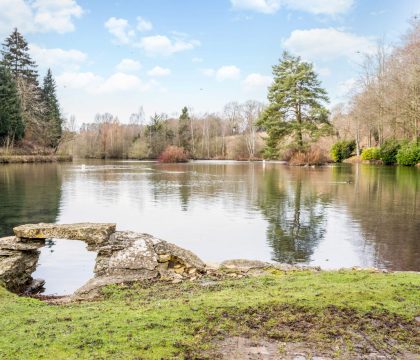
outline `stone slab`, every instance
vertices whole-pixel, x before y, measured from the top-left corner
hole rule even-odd
[[[100,245],[106,243],[109,239],[110,235],[114,233],[116,229],[116,224],[106,223],[88,223],[66,224],[51,224],[42,223],[38,224],[30,224],[18,226],[13,229],[16,237],[30,239],[62,238],[72,240],[80,240],[84,241],[90,245]]]

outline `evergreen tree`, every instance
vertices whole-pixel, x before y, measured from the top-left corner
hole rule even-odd
[[[312,64],[301,61],[300,57],[295,57],[286,52],[284,52],[279,64],[272,67],[274,77],[273,84],[269,87],[268,94],[269,105],[264,112],[258,124],[266,129],[269,137],[265,151],[265,155],[270,158],[277,157],[279,141],[286,136],[292,136],[295,142],[294,145],[301,149],[304,148],[304,135],[309,135],[310,139],[315,139],[322,134],[325,130],[329,129],[328,116],[328,110],[321,104],[329,101],[326,92],[321,86],[316,73],[314,72]]]
[[[3,49],[1,52],[3,56],[2,64],[9,68],[15,80],[21,78],[37,84],[37,79],[38,75],[35,62],[31,59],[27,42],[17,29],[15,28],[11,35],[5,39],[5,43],[3,43]]]
[[[179,118],[178,128],[179,144],[182,147],[187,151],[191,151],[191,141],[190,118],[188,112],[188,108],[185,106],[182,110],[182,112]]]
[[[59,107],[59,103],[56,94],[56,85],[50,69],[49,68],[46,75],[44,78],[42,92],[43,101],[44,101],[46,109],[44,115],[46,124],[48,124],[46,137],[47,136],[49,145],[55,148],[58,144],[62,134],[62,120]]]
[[[8,69],[0,64],[0,143],[4,143],[6,142],[13,143],[14,140],[18,140],[22,138],[24,134],[24,125],[21,117],[19,95],[14,81]]]

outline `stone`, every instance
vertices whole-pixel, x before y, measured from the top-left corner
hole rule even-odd
[[[267,262],[265,262],[256,260],[236,259],[231,259],[233,260],[228,260],[221,263],[220,266],[221,269],[226,269],[242,271],[246,272],[252,269],[262,269],[267,268],[272,266],[274,265]]]
[[[8,290],[16,292],[23,292],[27,286],[32,282],[31,274],[35,271],[39,256],[39,251],[26,251],[4,250],[0,252],[0,282],[3,283]]]
[[[14,236],[8,236],[10,237],[6,237],[0,238],[0,249],[4,250],[8,250],[31,251],[36,250],[39,248],[45,245],[45,241],[42,239],[38,239],[40,240],[26,242],[19,238]]]
[[[30,239],[36,239],[59,238],[74,240],[82,240],[91,245],[99,245],[108,242],[110,235],[114,233],[116,228],[116,224],[85,223],[71,224],[47,224],[42,223],[38,224],[30,224],[18,226],[13,229],[16,237]]]
[[[171,259],[171,255],[169,254],[160,254],[159,257],[158,261],[161,263],[169,262]]]
[[[205,264],[200,258],[190,251],[179,247],[176,245],[170,243],[163,240],[157,241],[154,247],[155,250],[158,255],[167,254],[171,254],[171,259],[175,259],[177,262],[182,264],[187,267],[196,268],[200,272],[204,272],[206,268]]]

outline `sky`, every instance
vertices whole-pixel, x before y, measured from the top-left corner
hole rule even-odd
[[[420,12],[420,0],[143,0],[0,0],[0,39],[4,39],[16,27],[28,39],[31,55],[36,60],[41,77],[50,67],[57,82],[57,90],[63,113],[66,117],[74,115],[78,124],[94,121],[95,114],[109,112],[124,122],[142,106],[148,118],[155,112],[176,116],[184,105],[196,113],[221,112],[225,103],[232,101],[242,102],[251,99],[266,101],[267,89],[272,80],[271,67],[277,63],[284,49],[313,63],[323,85],[329,93],[330,107],[345,100],[361,69],[364,54],[371,54],[379,40],[396,46],[408,27],[408,20]]]

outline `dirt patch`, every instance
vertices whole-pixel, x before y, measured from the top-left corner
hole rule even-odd
[[[274,305],[237,311],[233,309],[222,313],[218,319],[209,318],[209,328],[202,331],[210,344],[210,350],[205,350],[199,355],[193,351],[190,358],[263,360],[268,359],[293,359],[297,360],[316,359],[418,359],[419,349],[419,333],[415,321],[411,321],[386,312],[361,314],[349,309],[342,309],[332,306],[321,311],[290,305]]]

